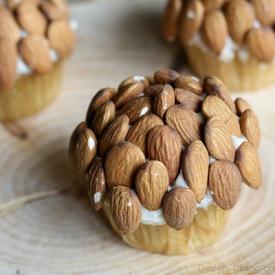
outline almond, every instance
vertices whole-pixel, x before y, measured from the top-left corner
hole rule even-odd
[[[162,203],[163,198],[168,189],[169,183],[169,178],[167,170],[164,164],[158,161],[148,161],[140,167],[137,173],[136,178],[136,188],[138,196],[141,202],[144,207],[150,210],[156,210],[160,208]]]
[[[252,56],[259,60],[257,61],[266,62],[270,62],[273,60],[275,53],[275,36],[272,30],[270,29],[263,29],[261,28],[257,29],[251,29],[246,37],[246,42],[250,52]]]
[[[252,109],[252,108],[250,104],[245,100],[244,99],[239,97],[239,98],[236,99],[235,102],[237,113],[238,115],[242,115],[245,111],[250,109],[251,111]]]
[[[70,26],[69,22],[67,21],[58,20],[51,23],[48,28],[48,38],[50,42],[51,47],[55,50],[60,58],[63,59],[69,56],[70,56],[74,49],[75,45],[75,35],[73,31]]]
[[[147,142],[147,147],[149,158],[152,160],[157,160],[162,162],[166,166],[169,176],[169,181],[171,185],[177,176],[179,171],[180,161],[182,149],[182,145],[180,137],[177,131],[168,126],[157,126],[150,130],[148,135]]]
[[[50,55],[50,47],[48,42],[44,37],[36,35],[29,35],[21,40],[19,46],[19,51],[22,57],[25,62],[35,73],[40,74],[45,74],[51,71],[51,70],[53,66]]]
[[[175,95],[174,90],[171,85],[167,84],[165,84],[159,94],[154,98],[153,105],[153,112],[159,116],[159,117],[163,118],[164,115],[168,108],[169,108],[175,104]]]
[[[99,144],[99,152],[101,156],[104,156],[112,147],[121,142],[124,141],[128,132],[129,122],[129,118],[125,115],[121,115],[117,117],[116,117],[111,124],[106,127],[101,137]]]
[[[253,0],[252,2],[254,6],[256,13],[257,18],[261,23],[261,24],[265,25],[265,26],[274,24],[275,22],[275,1],[273,0]]]
[[[192,0],[185,3],[184,4],[184,8],[182,14],[180,18],[179,28],[179,32],[181,43],[184,45],[188,43],[199,30],[201,26],[203,21],[204,11],[204,7],[201,2],[202,1],[196,0]]]
[[[220,11],[213,11],[208,13],[205,17],[204,22],[202,27],[203,37],[206,43],[216,54],[220,54],[223,49],[225,45],[226,39],[228,34],[227,29],[227,24],[224,16],[222,12]]]
[[[181,105],[181,106],[186,109],[191,110],[195,112],[200,110],[201,105],[202,101],[202,98],[198,95],[192,92],[178,88],[175,89],[175,93],[176,101],[182,104]]]
[[[176,79],[174,83],[174,87],[182,89],[186,91],[192,92],[196,94],[201,95],[203,92],[203,90],[200,82],[199,79],[193,76],[183,75],[182,75]]]
[[[227,210],[232,208],[236,204],[239,197],[240,196],[242,181],[241,175],[236,165],[230,161],[222,160],[223,161],[218,161],[214,163],[210,166],[209,175],[209,185],[210,191],[213,196],[216,203],[222,208]]]
[[[130,129],[127,136],[126,140],[136,145],[143,151],[146,156],[147,154],[147,150],[146,146],[147,144],[146,139],[147,141],[147,135],[150,130],[156,126],[160,125],[164,125],[161,119],[157,116],[153,114],[147,114],[138,119]]]
[[[104,170],[103,165],[103,161],[100,157],[96,157],[92,162],[91,166],[89,168],[87,173],[88,183],[88,193],[92,207],[97,211],[101,209],[103,205],[104,198],[106,191],[106,184]]]
[[[240,122],[241,130],[244,135],[251,144],[251,145],[255,147],[255,149],[258,149],[260,144],[260,128],[259,121],[255,113],[251,110],[247,110],[241,115]]]
[[[234,114],[232,114],[232,115],[226,123],[225,123],[227,128],[230,135],[234,135],[235,136],[240,137],[242,134],[239,121],[239,117]]]
[[[5,37],[12,41],[13,43],[17,43],[20,38],[20,32],[15,20],[11,12],[5,9],[1,9],[0,7],[0,38],[4,38]]]
[[[124,234],[132,233],[139,227],[141,220],[141,205],[139,201],[137,196],[134,191],[127,187],[120,186],[112,189],[111,198],[111,212],[115,223],[120,231]]]
[[[162,84],[153,84],[145,88],[144,93],[145,95],[150,96],[155,96],[159,94],[163,89],[164,85]]]
[[[196,210],[196,201],[195,196],[191,189],[187,188],[175,188],[168,192],[165,197],[163,203],[163,214],[166,221],[169,226],[177,230],[183,229],[183,228],[188,226],[192,223]]]
[[[107,102],[103,104],[100,108],[98,108],[94,114],[91,124],[92,131],[93,130],[96,134],[98,136],[100,136],[105,128],[115,119],[116,112],[114,103],[111,101],[107,101]]]
[[[202,0],[203,3],[206,11],[208,12],[211,11],[216,10],[222,7],[222,6],[226,0]]]
[[[105,162],[105,168],[107,184],[110,189],[117,186],[126,186],[130,188],[134,183],[134,178],[138,169],[145,161],[145,157],[142,151],[135,145],[129,142],[122,142],[115,146],[111,150],[107,155]]]
[[[176,71],[169,69],[164,69],[157,71],[154,75],[154,79],[157,84],[172,84],[179,76],[179,75]]]
[[[8,89],[12,88],[16,80],[17,57],[17,51],[15,43],[7,37],[0,38],[0,87],[2,87]]]
[[[255,18],[255,14],[253,8],[250,3],[244,0],[231,0],[228,4],[226,12],[226,20],[227,18],[229,32],[231,36],[237,43],[242,44],[243,44],[245,35],[246,34],[248,30],[252,28]]]
[[[184,152],[183,163],[182,169],[184,177],[186,180],[189,186],[193,191],[195,195],[197,201],[200,202],[205,196],[207,188],[208,179],[209,157],[208,152],[202,141],[197,140],[192,143],[188,146]]]
[[[167,111],[165,118],[166,123],[171,127],[175,129],[176,129],[180,136],[183,144],[185,146],[193,142],[193,141],[201,139],[200,136],[201,121],[200,120],[199,115],[194,112],[193,111],[184,109],[181,105],[177,105],[172,107]]]
[[[42,1],[40,5],[41,9],[46,16],[48,20],[52,21],[55,20],[68,20],[69,16],[69,11],[65,1],[61,0],[51,0],[49,1]]]
[[[128,86],[132,84],[141,83],[145,86],[143,87],[147,87],[149,86],[149,82],[148,79],[142,76],[137,75],[135,76],[131,76],[122,81],[119,86],[118,89],[119,90],[123,89],[123,88]]]
[[[235,153],[235,151],[231,137],[228,131],[224,122],[219,117],[215,116],[214,116],[208,120],[205,127],[205,143],[210,155],[216,159],[221,160],[225,160],[234,161]]]
[[[141,96],[130,101],[123,106],[118,112],[118,114],[125,114],[129,117],[130,121],[130,125],[131,124],[137,120],[139,118],[147,113],[151,111],[151,99],[152,98],[148,97]]]
[[[238,149],[236,152],[236,159],[235,161],[240,171],[242,176],[245,183],[252,188],[257,189],[262,185],[262,174],[260,160],[255,148],[248,142],[244,142]]]

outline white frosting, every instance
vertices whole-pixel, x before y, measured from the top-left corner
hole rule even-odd
[[[146,80],[145,77],[137,75],[138,76],[135,76],[133,77],[134,81],[141,82],[145,81]]]
[[[141,116],[142,116],[146,114],[147,112],[148,114],[149,108],[147,107],[145,107],[141,110],[140,115]]]
[[[95,142],[93,138],[91,137],[89,137],[88,140],[88,146],[90,150],[94,149],[95,147]]]
[[[94,203],[96,204],[100,202],[102,197],[102,193],[100,192],[96,192],[94,195]]]
[[[149,210],[142,206],[142,216],[141,223],[143,224],[160,225],[166,224],[166,222],[164,218],[162,208],[152,211]]]

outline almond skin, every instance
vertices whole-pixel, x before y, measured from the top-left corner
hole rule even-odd
[[[192,92],[196,94],[200,95],[203,93],[203,89],[199,80],[199,79],[193,76],[183,75],[182,75],[176,79],[174,83],[174,87],[182,89],[186,91]]]
[[[130,188],[133,183],[134,185],[134,178],[136,173],[138,169],[145,161],[145,157],[142,151],[135,145],[131,143],[127,142],[122,142],[111,149],[107,156],[105,160],[105,169],[107,185],[111,189],[116,186],[126,186]]]
[[[247,110],[241,115],[240,122],[241,130],[244,135],[255,149],[258,149],[260,144],[260,136],[261,134],[259,121],[255,113],[251,110]]]
[[[189,186],[193,191],[195,195],[197,201],[200,202],[204,197],[206,193],[207,187],[208,178],[209,158],[208,152],[202,141],[197,140],[192,143],[188,146],[184,152],[183,159],[183,163],[182,168],[184,177],[186,180]]]
[[[196,208],[196,201],[195,196],[191,189],[187,188],[175,188],[168,192],[165,197],[163,203],[163,214],[166,221],[169,226],[177,230],[180,230],[188,226],[192,223],[195,214]]]
[[[216,203],[222,208],[227,210],[232,209],[237,202],[240,195],[241,189],[242,180],[241,175],[236,165],[232,162],[223,160],[224,161],[218,161],[214,163],[210,166],[209,175],[209,185],[210,191],[214,198]]]
[[[194,111],[195,112],[199,111],[201,106],[202,100],[202,98],[198,95],[197,95],[192,92],[188,91],[178,88],[177,89],[176,87],[175,92],[176,101],[180,103],[183,108]]]
[[[273,0],[253,0],[252,2],[254,6],[257,18],[261,23],[261,24],[266,26],[274,24],[275,20],[275,1]]]
[[[0,7],[0,37],[3,38],[7,38],[13,42],[13,43],[17,43],[20,38],[20,33],[19,28],[11,12],[5,9],[1,9]]]
[[[179,76],[179,75],[176,71],[169,69],[164,69],[157,71],[154,75],[154,79],[156,84],[172,84]]]
[[[111,212],[115,223],[120,231],[124,234],[132,233],[137,229],[140,224],[141,220],[141,205],[137,196],[134,191],[128,188],[129,187],[120,186],[112,189],[111,198]]]
[[[236,152],[236,159],[235,161],[240,171],[242,176],[245,183],[252,188],[257,189],[259,189],[262,184],[262,174],[260,160],[258,155],[254,147],[248,142],[244,142],[238,149]]]
[[[225,1],[226,0],[202,0],[202,1],[204,5],[205,9],[207,12],[219,9],[220,8],[221,8]]]
[[[147,96],[155,96],[159,94],[163,89],[164,85],[162,84],[153,84],[145,88],[144,93]]]
[[[136,178],[136,188],[138,196],[141,202],[144,207],[150,210],[156,210],[160,208],[162,203],[162,199],[167,191],[169,184],[169,178],[167,170],[164,164],[158,161],[148,161],[140,167],[137,173]]]
[[[234,114],[232,114],[232,115],[228,121],[226,122],[226,126],[230,135],[234,135],[235,136],[240,137],[242,134],[239,121],[239,117]]]
[[[149,158],[152,160],[157,160],[162,162],[166,167],[169,175],[169,179],[170,185],[174,181],[178,174],[179,170],[182,147],[181,139],[177,131],[172,128],[168,126],[157,126],[150,130],[148,135],[147,142],[147,147]]]
[[[62,20],[68,20],[69,16],[69,11],[65,1],[55,0],[53,1],[43,1],[40,3],[40,7],[43,12],[47,18],[47,19],[51,21]]]
[[[239,97],[235,100],[235,104],[237,112],[237,113],[240,117],[245,111],[250,109],[251,111],[252,109],[252,108],[250,104],[244,99]]]

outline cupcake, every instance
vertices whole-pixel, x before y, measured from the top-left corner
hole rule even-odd
[[[214,75],[220,78],[230,89],[239,90],[254,90],[275,83],[275,38],[273,26],[275,22],[275,1],[255,0],[251,1],[241,0],[234,0],[230,1],[220,0],[188,0],[181,3],[181,0],[170,0],[165,11],[163,33],[167,41],[173,41],[177,39],[181,44],[186,53],[190,66],[195,73],[202,77],[209,75]]]
[[[12,0],[0,2],[0,121],[13,121],[23,117],[31,115],[39,111],[51,102],[55,97],[59,91],[63,72],[63,64],[65,59],[70,56],[74,48],[75,38],[69,18],[68,7],[64,1],[47,0],[21,1]]]
[[[205,77],[201,83],[196,77],[178,74],[174,71],[165,69],[157,72],[151,77],[134,76],[128,78],[121,83],[117,90],[109,87],[100,90],[91,101],[85,120],[79,124],[72,134],[69,147],[70,157],[83,183],[87,189],[90,202],[94,210],[102,210],[115,232],[130,246],[148,251],[166,254],[185,254],[213,244],[220,236],[226,223],[229,210],[233,208],[237,202],[241,192],[242,185],[246,184],[254,189],[258,189],[262,184],[260,162],[257,152],[260,141],[260,131],[258,119],[251,107],[242,97],[233,101],[223,83],[217,77]]]

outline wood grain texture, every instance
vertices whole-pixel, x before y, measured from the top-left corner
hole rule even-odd
[[[259,269],[263,274],[275,272],[275,199],[275,162],[274,158],[275,152],[275,87],[271,87],[262,92],[241,94],[252,104],[259,116],[263,134],[260,150],[263,166],[264,184],[259,192],[244,188],[239,202],[232,212],[228,225],[221,240],[215,246],[192,255],[171,257],[148,253],[130,248],[115,235],[105,220],[93,212],[80,188],[70,186],[77,183],[67,157],[67,147],[70,135],[75,126],[84,118],[90,99],[97,90],[105,86],[117,86],[121,80],[132,74],[146,75],[160,68],[170,66],[174,56],[173,48],[164,44],[159,36],[159,21],[165,0],[155,1],[138,0],[132,1],[118,0],[113,3],[107,0],[92,2],[80,2],[72,5],[72,14],[79,21],[78,46],[76,53],[67,65],[63,92],[56,102],[36,117],[19,122],[19,126],[0,126],[0,204],[6,203],[16,198],[38,192],[69,187],[70,192],[63,193],[58,196],[32,202],[23,207],[0,218],[0,274],[142,274],[178,274],[219,273],[233,274],[240,270],[245,274],[256,273]]]

